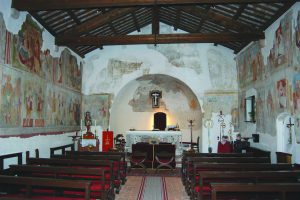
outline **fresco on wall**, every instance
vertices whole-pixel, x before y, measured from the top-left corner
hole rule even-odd
[[[237,79],[232,77],[237,77],[236,72],[236,66],[229,66],[227,58],[223,55],[222,54],[221,52],[214,49],[209,49],[207,53],[208,59],[208,63],[210,78],[212,84],[212,88],[217,89],[223,89],[228,90],[233,89],[237,89]]]
[[[257,88],[256,111],[256,117],[257,131],[260,132],[264,133],[265,131],[265,117],[264,113],[265,103],[265,88],[263,87],[259,88]]]
[[[160,52],[161,53],[168,59],[170,63],[176,67],[185,68],[190,68],[194,70],[199,75],[202,71],[201,61],[199,58],[201,57],[200,52],[197,47],[197,45],[183,44],[167,44],[163,45],[160,45],[156,46],[152,45],[148,45],[148,49],[153,49]]]
[[[107,72],[108,76],[112,78],[113,80],[117,80],[121,78],[123,75],[128,74],[129,74],[140,69],[143,62],[134,62],[121,60],[115,59],[109,59],[107,67]]]
[[[294,75],[293,80],[293,99],[294,113],[300,112],[300,73],[298,73]]]
[[[217,92],[206,92],[204,96],[204,101],[203,108],[205,111],[204,115],[205,119],[211,119],[212,117],[212,113],[220,113],[221,110],[224,115],[232,114],[232,123],[235,127],[236,126],[238,122],[238,116],[236,112],[238,106],[238,102],[237,93],[235,92],[219,92],[215,91]]]
[[[249,83],[254,82],[258,80],[262,80],[265,76],[264,71],[264,66],[263,59],[259,42],[254,42],[253,45],[248,48],[247,51],[242,52],[237,58],[237,62],[239,78],[239,83],[241,88],[242,88],[248,85]]]
[[[284,16],[276,30],[274,34],[274,37],[273,46],[269,53],[268,60],[272,71],[277,70],[282,67],[286,67],[291,65],[292,57],[292,42],[291,44],[292,36],[292,12],[289,12],[288,14]]]
[[[102,126],[103,130],[105,130],[109,128],[109,119],[110,115],[109,110],[111,106],[111,95],[109,94],[94,94],[96,95],[91,95],[83,96],[82,108],[82,116],[85,116],[85,112],[89,111],[91,113],[92,121],[93,119],[92,123],[94,126],[96,119],[96,125],[98,126]]]
[[[273,84],[268,84],[266,87],[265,93],[266,105],[265,126],[265,131],[271,135],[276,135],[275,118],[276,120],[275,105],[276,107],[275,96],[275,86],[274,88]]]
[[[295,70],[299,72],[300,70],[300,65],[299,67],[300,59],[300,11],[298,11],[297,16],[297,20],[296,18],[294,28],[293,45],[293,66]]]
[[[54,65],[53,58],[50,54],[50,50],[48,49],[44,50],[41,54],[41,62],[43,74],[45,74],[45,79],[48,81],[53,82],[54,80],[53,73],[54,69]]]
[[[81,84],[82,68],[82,64],[78,65],[76,56],[71,55],[71,54],[70,50],[66,49],[64,49],[61,54],[58,65],[56,65],[56,73],[55,71],[56,77],[56,83],[61,84],[65,83],[65,86],[69,87],[77,91],[81,91]]]
[[[79,93],[73,92],[51,84],[47,84],[46,95],[46,116],[47,126],[75,126],[75,125],[79,126],[80,124],[81,99],[81,95]]]
[[[2,75],[1,90],[0,121],[0,127],[18,127],[21,125],[21,121],[22,99],[22,78],[21,80],[22,73],[19,72],[10,68],[4,67],[3,70]]]
[[[3,15],[0,11],[0,63],[4,63],[5,49],[5,45],[2,44],[6,44],[6,28],[5,23],[3,17]]]
[[[24,89],[23,104],[23,127],[44,127],[45,125],[44,112],[45,114],[45,92],[46,84],[44,80],[38,77],[34,76],[26,76],[23,80]]]
[[[282,79],[282,80],[277,81],[276,87],[277,97],[277,102],[278,102],[276,107],[280,109],[285,109],[287,106],[288,99],[287,98],[287,81],[286,79]]]
[[[172,123],[179,123],[180,127],[184,129],[188,128],[187,119],[194,119],[199,123],[196,123],[194,128],[195,130],[200,129],[202,121],[202,114],[200,106],[197,97],[193,93],[188,86],[187,86],[182,82],[172,77],[164,75],[146,75],[137,79],[138,85],[134,91],[132,99],[129,100],[128,104],[132,109],[133,112],[147,112],[151,113],[160,111],[165,113],[173,119]],[[150,94],[151,90],[158,90],[162,91],[162,97],[159,101],[159,108],[152,108],[152,100]]]
[[[42,37],[42,33],[43,31],[36,22],[33,21],[31,17],[27,14],[26,19],[17,35],[14,35],[13,42],[13,61],[12,66],[24,70],[29,71],[34,74],[44,77],[41,64],[40,56],[42,55],[40,50],[43,42]]]

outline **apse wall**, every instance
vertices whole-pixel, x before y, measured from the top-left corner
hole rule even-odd
[[[110,95],[111,103],[106,109],[117,113],[119,107],[121,116],[126,115],[126,119],[120,119],[116,115],[109,117],[110,129],[114,128],[119,133],[124,133],[131,127],[112,127],[112,125],[117,126],[119,120],[131,121],[135,118],[135,124],[133,128],[148,130],[150,128],[149,121],[151,121],[150,114],[155,110],[140,110],[140,108],[151,106],[151,101],[138,101],[134,104],[132,100],[136,99],[136,94],[141,95],[131,90],[126,90],[127,83],[135,82],[141,77],[150,77],[155,78],[157,74],[173,78],[179,80],[187,86],[195,96],[196,100],[195,102],[199,102],[202,113],[195,117],[197,126],[200,126],[198,133],[193,135],[194,138],[202,134],[203,130],[202,124],[204,119],[212,119],[213,113],[217,114],[221,111],[226,115],[231,115],[232,111],[237,110],[237,74],[233,51],[224,47],[211,44],[159,44],[157,45],[141,45],[105,46],[103,50],[96,50],[90,54],[86,55],[83,73],[83,80],[82,91],[86,97],[91,96]],[[178,121],[180,127],[187,127],[187,119],[191,117],[188,109],[181,111],[182,119],[174,119],[174,123]],[[180,107],[182,99],[181,93],[173,92],[173,103],[168,106]],[[129,96],[126,101],[122,99],[123,109],[120,108],[115,101],[119,93],[127,92]],[[178,33],[183,31],[174,32],[173,28],[164,24],[160,24],[160,33]],[[143,95],[149,99],[149,94],[151,87],[140,87]],[[138,33],[133,34],[147,34],[151,33],[151,26],[147,26]],[[190,141],[190,137],[187,128],[184,134],[184,141]],[[164,89],[164,86],[159,83],[155,85],[157,89]],[[95,103],[94,110],[100,109]],[[164,101],[164,92],[162,96],[162,101]],[[213,140],[217,143],[217,136]],[[219,126],[217,121],[214,126]]]
[[[238,54],[236,59],[237,63],[239,88],[240,89],[239,96],[239,129],[243,136],[250,137],[254,133],[260,134],[260,142],[251,144],[254,146],[272,151],[272,161],[275,162],[275,154],[277,147],[276,134],[276,119],[282,113],[288,113],[294,117],[296,122],[292,128],[295,128],[296,138],[297,143],[293,148],[300,152],[300,109],[299,103],[300,95],[300,67],[299,69],[300,62],[299,58],[300,52],[300,4],[297,3],[265,31],[265,41],[254,42]],[[245,98],[254,95],[256,99],[255,123],[245,122],[244,113],[245,115]],[[299,164],[299,154],[293,155]]]
[[[186,120],[191,119],[195,120],[195,126],[193,126],[193,134],[194,141],[196,141],[196,137],[199,133],[202,126],[202,114],[200,105],[194,93],[184,83],[177,79],[166,75],[156,74],[151,75],[147,75],[140,77],[126,85],[118,94],[114,99],[111,111],[111,119],[115,119],[110,122],[110,128],[117,133],[124,133],[124,130],[134,129],[137,130],[154,130],[154,113],[159,112],[164,112],[167,116],[167,126],[174,126],[178,125],[183,135],[183,140],[187,141],[190,135],[190,129]],[[162,93],[162,98],[159,99],[160,104],[160,108],[152,108],[152,100],[149,96],[149,91],[153,90],[160,90]]]
[[[49,157],[49,148],[72,143],[70,135],[74,135],[74,131],[79,129],[80,124],[81,102],[81,75],[82,59],[65,47],[56,47],[54,44],[54,37],[48,32],[26,12],[18,12],[11,8],[11,0],[2,0],[0,8],[0,114],[0,155],[12,153],[29,151],[33,152],[34,149],[39,149],[42,157]]]

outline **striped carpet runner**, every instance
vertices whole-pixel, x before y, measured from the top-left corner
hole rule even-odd
[[[138,195],[137,200],[168,200],[168,193],[167,193],[165,177],[157,177],[145,176],[147,177],[143,177],[140,187]]]

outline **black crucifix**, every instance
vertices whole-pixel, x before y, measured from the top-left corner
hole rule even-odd
[[[150,90],[150,95],[152,99],[152,108],[159,108],[159,98],[163,97],[162,96],[162,91],[156,90],[152,90],[151,92]]]
[[[289,136],[288,143],[291,144],[292,144],[292,126],[294,126],[294,124],[292,124],[291,119],[290,117],[289,120],[289,124],[286,124],[286,125],[289,130]]]

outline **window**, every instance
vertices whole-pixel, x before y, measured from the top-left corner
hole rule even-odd
[[[254,96],[247,97],[245,100],[245,122],[249,122],[254,123],[256,122],[255,109],[256,104],[255,103],[255,96],[253,95]]]

